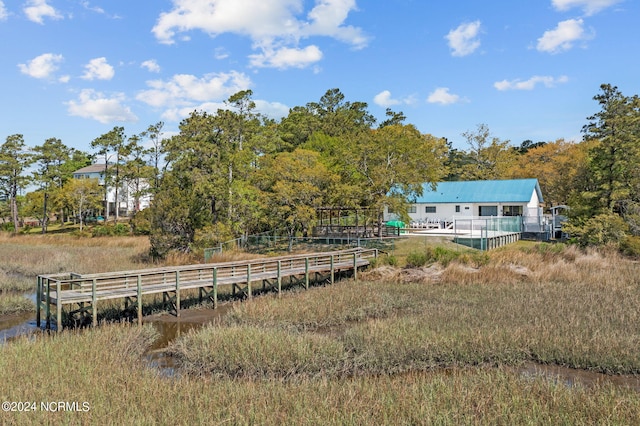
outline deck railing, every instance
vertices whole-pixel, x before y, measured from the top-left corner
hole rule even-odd
[[[267,258],[252,260],[170,267],[90,274],[64,273],[38,276],[37,287],[37,322],[40,327],[42,305],[44,305],[48,329],[51,321],[51,306],[56,306],[56,326],[61,330],[62,305],[78,305],[78,311],[86,312],[91,311],[93,325],[97,320],[97,302],[102,300],[117,299],[133,300],[137,301],[138,321],[142,320],[142,295],[163,293],[174,302],[176,316],[180,314],[180,291],[192,289],[211,289],[207,293],[217,304],[217,286],[222,285],[230,285],[244,292],[250,298],[252,294],[251,283],[257,281],[276,280],[277,286],[276,291],[281,291],[282,277],[303,276],[305,287],[309,287],[309,274],[325,272],[330,274],[330,281],[333,282],[335,271],[352,270],[357,279],[357,269],[368,265],[379,254],[377,249],[354,248],[349,250]]]

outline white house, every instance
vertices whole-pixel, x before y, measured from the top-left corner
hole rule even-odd
[[[512,216],[522,216],[524,223],[541,224],[543,216],[541,205],[543,199],[539,184],[537,179],[516,179],[514,180],[494,180],[472,181],[442,182],[437,184],[434,191],[428,183],[424,185],[422,195],[414,200],[408,207],[408,214],[414,226],[426,223],[452,223],[455,218],[491,216],[495,217]],[[385,211],[385,220],[392,220],[398,217],[393,214]]]
[[[136,198],[135,195],[136,190],[132,186],[131,182],[122,182],[118,191],[118,206],[120,215],[129,215],[136,211],[149,207],[151,200],[150,194],[145,190],[149,188],[148,183],[143,180],[140,184],[138,191],[144,193]],[[105,164],[96,163],[77,170],[73,173],[73,179],[85,179],[96,178],[102,187],[105,183]],[[112,185],[108,187],[107,198],[107,211],[104,216],[115,215],[116,202],[115,197],[115,186]]]

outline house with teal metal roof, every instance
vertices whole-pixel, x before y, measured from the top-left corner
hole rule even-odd
[[[455,218],[490,217],[519,216],[523,217],[523,222],[541,223],[543,215],[541,206],[543,199],[539,184],[537,179],[516,179],[512,180],[491,180],[473,181],[439,182],[433,190],[430,184],[424,184],[422,195],[409,202],[408,213],[413,226],[428,223],[452,224]],[[386,219],[391,220],[395,217],[392,213],[386,212]]]

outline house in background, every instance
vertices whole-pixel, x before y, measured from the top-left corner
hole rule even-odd
[[[115,215],[116,204],[119,209],[119,215],[124,216],[130,215],[137,211],[144,209],[150,206],[151,199],[150,194],[146,192],[136,198],[132,185],[127,181],[122,182],[118,191],[118,195],[119,201],[115,199],[116,195],[115,186],[111,185],[108,187],[107,198],[107,209],[105,216]],[[82,168],[73,172],[73,179],[97,179],[101,186],[105,186],[105,164],[96,163]],[[144,180],[140,186],[143,191],[148,188],[148,184]]]
[[[496,180],[441,182],[437,184],[435,190],[428,184],[424,184],[422,196],[416,198],[408,207],[408,214],[411,220],[411,227],[450,227],[456,218],[493,217],[521,216],[525,232],[541,232],[544,225],[544,218],[541,206],[543,199],[539,184],[537,179],[516,179],[514,180]],[[392,220],[397,218],[395,214],[385,211],[385,220]]]

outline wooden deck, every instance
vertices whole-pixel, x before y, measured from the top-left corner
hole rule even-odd
[[[369,265],[371,260],[377,257],[378,250],[357,248],[349,250],[269,258],[246,261],[204,264],[83,275],[74,273],[43,275],[37,277],[37,326],[41,327],[41,312],[44,307],[46,328],[50,330],[54,308],[56,329],[61,331],[63,307],[67,306],[67,315],[91,315],[92,325],[96,326],[98,302],[113,299],[124,299],[125,309],[136,308],[138,323],[142,323],[142,304],[144,295],[163,294],[163,300],[171,305],[176,316],[180,316],[181,291],[197,289],[201,298],[209,298],[216,308],[218,300],[218,287],[222,285],[231,286],[233,293],[239,292],[247,297],[252,297],[252,283],[260,282],[263,288],[268,287],[279,293],[282,287],[283,278],[293,279],[308,289],[311,278],[327,273],[327,280],[332,284],[337,273],[350,271],[357,280],[358,269]]]

